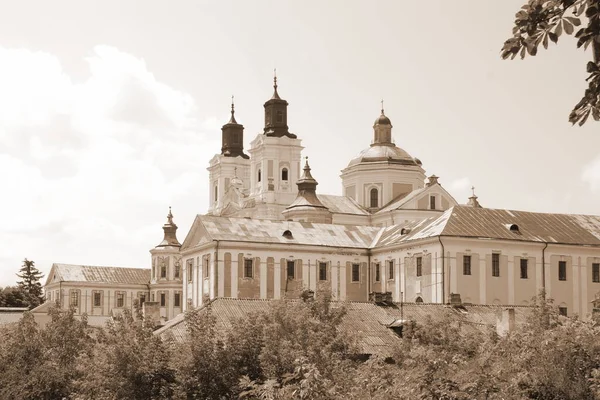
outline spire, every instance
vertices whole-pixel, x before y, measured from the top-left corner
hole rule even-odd
[[[238,124],[236,120],[235,119],[235,115],[234,117],[235,112],[234,105],[234,97],[232,94],[231,99],[231,116],[229,121],[228,124]]]
[[[308,222],[312,222],[331,223],[332,219],[332,215],[328,208],[321,202],[316,193],[316,188],[318,183],[313,177],[311,173],[311,169],[308,163],[308,157],[305,157],[305,165],[303,169],[303,174],[297,182],[298,190],[298,194],[295,200],[287,207],[283,213],[285,218],[296,218]]]
[[[303,184],[304,182],[309,183],[314,183],[315,189],[318,184],[318,182],[313,178],[311,173],[311,169],[308,163],[308,156],[306,156],[305,159],[305,165],[303,169],[303,174],[300,178],[298,182],[299,185],[302,180]]]
[[[471,187],[472,191],[472,196],[470,197],[468,202],[467,205],[476,208],[482,208],[482,207],[478,201],[478,197],[475,195],[474,186]]]
[[[384,101],[382,98],[381,103],[381,115],[384,115]]]
[[[182,245],[178,241],[176,236],[176,232],[178,228],[177,226],[173,221],[173,216],[170,205],[169,208],[169,212],[167,216],[167,223],[163,224],[164,237],[162,242],[155,247],[165,247],[170,246],[179,247]]]
[[[277,86],[278,88],[277,82],[276,67],[274,70],[274,83],[273,88],[274,86],[274,91],[273,95],[271,99],[281,100],[281,99],[277,91]]]

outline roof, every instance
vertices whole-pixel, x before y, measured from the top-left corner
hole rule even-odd
[[[356,156],[352,158],[347,167],[350,167],[361,163],[382,162],[412,166],[416,166],[418,165],[415,159],[404,150],[394,145],[386,144],[372,144],[371,146],[363,150]]]
[[[399,338],[389,326],[393,325],[397,326],[404,321],[413,321],[417,323],[424,323],[429,320],[441,322],[448,318],[462,323],[461,327],[467,332],[474,329],[479,330],[495,327],[497,317],[506,306],[482,305],[464,305],[459,308],[442,304],[395,303],[391,305],[384,306],[369,302],[331,302],[332,307],[346,306],[346,314],[342,320],[340,327],[356,335],[359,347],[363,354],[369,354],[390,355]],[[225,331],[232,326],[233,322],[250,314],[268,312],[272,304],[280,300],[218,298],[209,303],[212,314],[216,319],[217,330]],[[187,334],[184,314],[180,314],[154,333],[164,339],[171,338],[178,341],[183,340]],[[515,310],[515,322],[519,324],[524,322],[533,308],[521,306],[509,306]],[[200,312],[207,309],[206,306],[191,312]]]
[[[182,250],[188,249],[213,240],[226,241],[273,243],[274,244],[290,244],[313,245],[329,247],[359,248],[364,249],[368,248],[373,239],[381,228],[368,226],[339,225],[304,222],[262,220],[246,218],[233,218],[205,215],[198,215],[183,245]],[[286,231],[290,231],[292,235],[291,239],[282,235]]]
[[[324,206],[328,208],[332,213],[343,214],[369,215],[369,213],[364,209],[352,198],[347,196],[329,195],[317,194],[317,196]]]
[[[430,187],[423,187],[401,195],[394,199],[389,203],[378,211],[376,213],[383,213],[395,210],[401,207],[426,191]]]
[[[117,284],[130,284],[134,285],[149,284],[151,269],[119,267],[92,266],[54,263],[47,279],[46,285],[54,281],[73,282],[87,282]]]
[[[600,216],[564,214],[539,213],[509,210],[482,208],[475,208],[470,206],[461,205],[450,208],[438,217],[432,217],[424,220],[386,227],[375,245],[378,246],[395,244],[407,241],[440,236],[496,239],[529,242],[600,246]],[[511,226],[516,229],[511,230]]]

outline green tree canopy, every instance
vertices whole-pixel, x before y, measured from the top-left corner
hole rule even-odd
[[[600,0],[529,0],[516,14],[513,30],[513,36],[504,42],[500,55],[504,59],[513,59],[518,55],[522,60],[526,55],[535,56],[541,44],[546,50],[550,42],[557,43],[562,35],[574,35],[577,40],[576,44],[578,48],[586,49],[591,46],[593,60],[588,62],[586,67],[588,87],[580,101],[575,105],[569,116],[569,121],[573,124],[583,125],[591,114],[595,121],[600,121]]]

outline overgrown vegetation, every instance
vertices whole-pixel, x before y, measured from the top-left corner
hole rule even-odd
[[[365,399],[600,399],[600,329],[595,322],[560,317],[548,303],[542,301],[529,320],[504,337],[498,337],[493,329],[465,329],[450,319],[407,324],[389,358],[371,357],[367,362],[356,357],[359,348],[352,333],[339,328],[345,313],[344,306],[332,307],[327,296],[320,295],[313,301],[274,301],[267,312],[245,316],[226,329],[219,325],[210,305],[201,312],[196,311],[186,314],[187,335],[182,341],[160,340],[136,312],[124,314],[104,329],[92,329],[70,311],[50,310],[52,321],[44,327],[38,327],[30,314],[26,314],[19,324],[0,331],[0,398],[25,399]]]

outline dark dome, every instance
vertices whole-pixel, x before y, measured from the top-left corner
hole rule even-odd
[[[391,125],[391,122],[389,118],[382,113],[375,121],[374,125]]]

